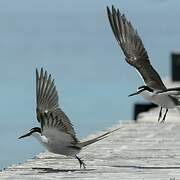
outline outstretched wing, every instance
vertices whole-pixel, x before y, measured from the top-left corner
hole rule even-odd
[[[63,111],[59,108],[58,99],[58,95],[55,84],[54,83],[54,78],[52,81],[51,74],[47,75],[47,71],[44,72],[42,67],[39,75],[37,68],[36,71],[36,90],[37,100],[36,98],[37,104],[37,109],[36,107],[37,115],[37,120],[40,122],[43,134],[46,134],[47,131],[48,133],[50,129],[55,129],[64,133],[69,134],[72,138],[73,140],[78,141],[72,124],[71,123],[69,119]]]
[[[131,65],[136,68],[143,78],[146,85],[153,89],[156,89],[161,90],[166,89],[165,85],[163,83],[159,75],[156,71],[152,66],[149,60],[149,58],[146,49],[145,49],[142,41],[138,34],[138,32],[133,28],[132,24],[128,21],[127,20],[125,16],[120,13],[119,9],[116,10],[112,5],[112,13],[108,7],[107,8],[107,12],[110,24],[115,37],[123,52],[126,57],[126,61]]]

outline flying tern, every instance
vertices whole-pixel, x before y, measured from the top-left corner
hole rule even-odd
[[[109,7],[107,7],[107,12],[109,21],[114,35],[125,56],[126,62],[135,68],[143,79],[145,84],[145,85],[138,87],[138,91],[128,96],[131,96],[139,94],[143,96],[147,100],[151,102],[160,106],[160,110],[158,118],[158,122],[160,121],[162,114],[162,109],[164,108],[166,109],[165,113],[161,122],[164,122],[168,111],[168,109],[174,108],[180,106],[180,102],[177,94],[179,95],[180,87],[167,89],[157,72],[151,64],[146,50],[140,37],[136,29],[132,26],[131,22],[126,19],[125,15],[120,13],[119,9],[115,9],[113,5],[111,11]]]
[[[86,164],[77,155],[81,150],[82,148],[105,138],[111,133],[118,130],[120,128],[114,129],[116,130],[109,131],[99,136],[89,140],[85,141],[79,141],[77,137],[74,129],[72,124],[69,119],[59,106],[58,99],[58,93],[55,86],[54,79],[51,78],[51,74],[48,75],[47,71],[44,71],[41,67],[40,75],[36,68],[36,96],[37,108],[36,106],[37,119],[41,126],[42,127],[36,127],[32,128],[29,132],[24,135],[20,136],[19,139],[30,136],[34,136],[48,151],[58,154],[75,157],[79,161],[80,167],[86,168]]]

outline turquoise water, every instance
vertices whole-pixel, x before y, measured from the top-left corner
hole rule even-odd
[[[60,98],[60,105],[69,117],[74,125],[78,135],[78,137],[82,138],[98,130],[104,129],[116,123],[120,120],[132,119],[134,101],[142,101],[141,97],[132,98],[128,98],[127,95],[136,89],[142,82],[133,69],[125,63],[123,55],[114,38],[109,25],[106,13],[106,6],[113,4],[121,10],[131,20],[141,36],[154,66],[163,77],[170,75],[170,51],[180,49],[180,26],[178,22],[180,2],[174,0],[170,1],[166,0],[157,1],[153,0],[145,0],[133,1],[129,0],[99,1],[93,0],[89,1],[79,0],[75,1],[65,0],[55,0],[51,1],[45,0],[33,0],[29,1],[25,0],[4,0],[0,2],[0,60],[1,64],[0,69],[1,94],[0,109],[0,145],[1,149],[0,158],[0,169],[14,163],[22,162],[28,158],[32,157],[43,150],[40,144],[32,138],[21,140],[16,139],[30,128],[38,125],[35,112],[35,68],[43,67],[51,73],[55,79]]]

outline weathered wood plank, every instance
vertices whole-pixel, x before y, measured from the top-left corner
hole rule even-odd
[[[132,123],[134,122],[119,124],[122,128],[107,138],[90,146],[82,151],[79,155],[87,163],[87,170],[80,169],[77,160],[71,158],[48,153],[41,153],[34,159],[27,160],[25,163],[18,165],[14,165],[1,172],[0,173],[0,179],[53,179],[70,179],[74,178],[79,179],[109,179],[144,180],[148,179],[157,180],[175,180],[180,179],[180,123],[176,122],[171,122],[169,120],[163,124],[148,122]]]

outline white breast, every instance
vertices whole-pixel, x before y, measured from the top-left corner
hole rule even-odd
[[[176,107],[175,106],[174,102],[173,101],[168,95],[162,94],[158,94],[147,91],[142,91],[140,94],[147,100],[164,108],[169,108],[167,109],[172,108]]]

